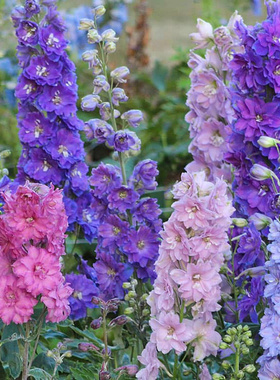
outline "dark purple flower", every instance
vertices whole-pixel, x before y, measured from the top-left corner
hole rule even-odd
[[[17,48],[17,53],[16,55],[18,59],[20,68],[26,68],[30,61],[32,56],[40,55],[37,49],[30,46],[22,45],[18,45]],[[21,77],[21,75],[19,78],[19,82]]]
[[[161,211],[158,204],[157,205],[157,200],[153,198],[142,198],[137,205],[131,212],[136,221],[141,223],[145,221],[153,222],[154,221],[158,220],[158,218],[161,213]]]
[[[258,324],[259,322],[258,315],[256,309],[257,306],[260,300],[263,295],[264,286],[263,282],[262,277],[256,277],[251,279],[250,289],[250,293],[247,289],[247,295],[244,296],[238,303],[238,308],[240,311],[240,321],[242,322],[249,316],[251,320],[251,322]]]
[[[98,233],[99,220],[96,218],[96,214],[95,210],[91,207],[92,203],[92,197],[90,193],[86,192],[83,194],[76,200],[78,208],[77,211],[77,219],[78,223],[82,228],[84,232],[84,234],[86,238],[91,243],[93,239],[97,237]]]
[[[159,243],[158,234],[151,231],[151,229],[145,226],[140,226],[139,230],[131,230],[129,236],[129,242],[124,245],[124,249],[127,254],[129,263],[139,263],[140,266],[144,268],[146,267],[149,260],[155,261],[158,253],[158,249]]]
[[[127,130],[119,130],[108,138],[108,142],[114,149],[115,150],[119,152],[124,152],[130,150],[130,149],[135,150],[140,150],[140,141],[135,133],[131,131]]]
[[[48,153],[39,148],[30,149],[30,155],[28,160],[24,167],[25,172],[32,178],[42,183],[48,183],[52,182],[54,185],[58,185],[61,181],[63,177],[63,172],[58,166],[56,161],[51,158]]]
[[[239,245],[237,251],[240,255],[239,256],[239,264],[244,264],[248,267],[252,266],[256,262],[257,262],[261,253],[261,237],[260,233],[256,228],[252,222],[246,227],[244,228],[243,233],[244,235],[240,238]]]
[[[91,280],[95,283],[97,279],[97,277],[95,269],[91,266],[88,265],[86,260],[81,259],[81,261],[77,268],[77,269],[80,273],[85,275],[87,278]]]
[[[50,112],[54,111],[57,115],[70,116],[71,114],[76,112],[76,100],[77,94],[69,88],[60,84],[56,86],[50,86],[46,85],[43,87],[43,91],[38,98],[38,102],[41,108],[46,111]]]
[[[275,101],[274,102],[266,103],[261,98],[254,97],[253,99],[248,98],[237,101],[237,121],[235,125],[236,130],[240,131],[244,131],[246,139],[244,140],[255,140],[255,138],[268,133],[272,129],[278,128],[280,125],[280,110],[279,103]]]
[[[143,194],[145,190],[155,190],[157,185],[155,178],[158,174],[157,164],[156,162],[149,159],[145,159],[147,160],[140,161],[135,167],[133,171],[132,175],[129,180],[129,182],[139,194]]]
[[[38,2],[39,1],[33,0],[26,0],[25,3],[26,18],[30,18],[34,15],[39,13],[40,11],[40,6]]]
[[[107,246],[115,243],[117,246],[121,246],[127,239],[127,238],[129,231],[129,223],[121,220],[118,216],[114,215],[109,215],[108,217],[104,219],[102,223],[99,227],[98,230],[98,234],[103,238],[102,241],[102,245],[103,247],[107,247]]]
[[[61,77],[62,64],[59,62],[54,62],[50,60],[45,56],[38,56],[32,58],[28,66],[25,71],[25,75],[30,79],[35,80],[36,83],[40,85],[48,84],[49,85],[54,85],[58,82]]]
[[[267,20],[262,23],[262,31],[257,34],[257,40],[253,46],[253,48],[258,55],[262,56],[266,56],[276,58],[280,58],[280,18],[279,14],[275,14],[271,20]]]
[[[64,195],[63,200],[65,206],[65,210],[68,218],[68,223],[70,227],[71,225],[70,229],[72,232],[73,223],[75,223],[77,218],[77,206],[76,202],[72,199],[69,198]]]
[[[108,198],[109,203],[108,207],[111,209],[115,209],[122,213],[123,212],[134,207],[134,203],[138,200],[139,196],[139,194],[137,193],[132,189],[127,186],[124,185],[117,188],[111,189],[110,193],[107,198]]]
[[[118,168],[114,166],[109,164],[106,165],[102,163],[95,169],[92,169],[91,177],[89,179],[91,186],[95,186],[93,192],[97,197],[102,197],[112,189],[121,185],[121,174]]]
[[[38,32],[38,26],[35,22],[29,21],[21,21],[16,31],[16,34],[20,42],[25,45],[36,45],[38,42],[39,37]]]
[[[72,165],[79,161],[83,160],[84,156],[83,145],[79,135],[73,132],[66,129],[59,129],[56,134],[46,147],[45,149],[49,152],[53,159],[57,161],[60,167],[69,169]]]
[[[79,320],[77,319],[85,318],[87,314],[87,308],[93,308],[96,306],[91,303],[92,296],[99,296],[99,290],[93,281],[89,279],[84,275],[75,274],[67,274],[65,277],[66,282],[70,284],[74,291],[70,297],[69,301],[71,309],[70,318],[74,320]]]
[[[15,96],[21,100],[23,101],[27,100],[31,101],[31,100],[35,99],[42,89],[38,85],[35,81],[28,79],[23,75],[21,75],[18,83],[15,90]]]
[[[67,43],[63,35],[63,32],[57,29],[54,25],[51,24],[47,26],[40,29],[40,39],[39,41],[41,46],[46,54],[51,56],[52,58],[56,60],[56,55],[58,56],[62,54],[67,45]]]
[[[83,162],[79,162],[72,165],[70,169],[66,176],[70,179],[71,187],[74,193],[78,196],[82,194],[82,192],[88,191],[89,189],[89,183],[87,175],[88,170],[88,166]]]
[[[128,264],[121,263],[116,261],[112,255],[111,255],[104,252],[99,254],[99,260],[93,265],[95,269],[97,274],[100,291],[103,298],[107,300],[112,298],[117,297],[121,299],[124,297],[124,291],[122,285],[125,282],[129,280],[133,273],[133,268]]]
[[[27,143],[29,146],[34,147],[39,144],[40,145],[45,145],[48,139],[54,134],[55,128],[50,122],[42,113],[38,112],[33,112],[31,113],[27,113],[26,117],[19,121],[19,135],[20,139],[23,143]]]

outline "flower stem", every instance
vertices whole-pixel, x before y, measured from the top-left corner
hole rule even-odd
[[[29,322],[27,322],[25,332],[26,332],[25,337],[24,347],[23,358],[23,365],[22,376],[22,380],[27,380],[28,378],[29,369],[28,363],[29,365],[29,348],[30,344],[29,341],[30,331],[30,327]]]

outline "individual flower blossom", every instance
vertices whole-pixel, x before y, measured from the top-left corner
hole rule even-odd
[[[65,278],[66,282],[70,285],[73,290],[73,292],[69,299],[70,306],[71,310],[69,317],[74,320],[79,320],[77,319],[85,318],[87,314],[87,308],[91,308],[95,307],[91,301],[93,296],[99,296],[99,291],[95,283],[84,275],[75,274],[71,274],[67,274]]]
[[[145,348],[142,352],[140,356],[138,356],[138,360],[139,360],[141,364],[145,365],[146,367],[142,369],[136,374],[136,378],[140,380],[144,380],[148,379],[152,380],[156,380],[158,377],[159,368],[162,367],[162,363],[158,360],[157,355],[156,344],[152,343],[153,342],[148,342]]]
[[[101,237],[103,238],[102,244],[103,248],[114,243],[118,246],[122,245],[127,239],[128,238],[129,228],[129,223],[121,220],[118,216],[114,215],[109,215],[108,217],[104,219],[103,223],[99,226],[98,232]]]
[[[157,168],[157,164],[156,162],[149,159],[148,159],[141,161],[135,166],[132,174],[129,180],[129,182],[133,185],[135,189],[139,194],[144,194],[142,193],[146,190],[153,190],[157,187],[157,182],[155,181],[155,177],[157,176],[159,172]]]
[[[106,165],[102,163],[97,167],[98,168],[92,170],[91,176],[89,180],[91,185],[94,186],[94,194],[97,196],[101,197],[106,193],[112,189],[121,185],[121,175],[119,169],[115,167],[112,165]]]
[[[137,110],[129,110],[121,115],[121,119],[127,121],[130,126],[135,128],[139,126],[140,123],[143,119],[143,115],[141,111]]]
[[[26,256],[18,259],[12,266],[14,274],[18,277],[18,286],[23,289],[25,289],[35,297],[41,294],[45,295],[50,291],[58,284],[62,281],[62,275],[60,271],[60,264],[56,256],[52,255],[46,250],[42,248],[30,247]]]
[[[1,277],[0,282],[1,285],[0,290],[0,317],[4,323],[8,325],[12,322],[17,324],[21,324],[25,323],[30,320],[34,310],[33,309],[37,302],[36,298],[35,298],[29,293],[24,289],[19,288],[17,285],[17,279],[14,275],[10,274]]]
[[[121,213],[126,211],[127,210],[132,208],[135,201],[138,200],[139,196],[135,191],[127,186],[121,185],[123,186],[112,189],[108,196],[108,200],[109,202],[108,207],[111,209],[118,209]]]
[[[51,290],[48,294],[42,296],[41,300],[45,305],[47,307],[48,313],[46,317],[46,322],[51,321],[49,322],[57,323],[64,320],[69,316],[71,312],[68,299],[73,292],[73,289],[68,285],[61,282],[57,286],[56,288]]]
[[[124,295],[124,291],[122,287],[123,282],[127,281],[131,276],[133,272],[133,269],[130,265],[119,262],[117,262],[110,254],[103,253],[99,254],[99,260],[94,264],[94,268],[97,274],[99,287],[101,295],[106,299],[109,299],[113,297],[117,297],[122,299]]]
[[[106,142],[108,137],[112,135],[114,131],[111,125],[104,120],[96,119],[89,119],[85,124],[84,130],[87,138],[89,140],[96,139],[98,143],[102,143]]]
[[[168,313],[162,312],[159,315],[158,319],[151,319],[150,324],[153,330],[151,337],[151,342],[156,344],[158,350],[165,354],[174,349],[177,354],[185,351],[186,347],[185,341],[189,340],[189,332],[185,323],[186,321],[180,322],[178,315],[172,312]]]
[[[216,355],[221,341],[221,338],[219,333],[215,331],[216,324],[215,320],[211,320],[206,322],[202,319],[198,319],[194,320],[185,320],[185,323],[189,336],[188,340],[194,348],[194,352],[193,361],[199,361],[203,360],[207,356],[212,355]]]
[[[109,145],[113,147],[117,152],[124,152],[130,150],[140,150],[139,140],[137,136],[134,132],[127,130],[120,130],[109,136],[107,140]]]

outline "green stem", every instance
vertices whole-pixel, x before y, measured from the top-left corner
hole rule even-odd
[[[30,370],[35,356],[37,347],[39,342],[40,335],[42,328],[46,311],[46,307],[45,306],[39,318],[39,320],[37,334],[34,347],[32,352],[28,368],[28,374]]]
[[[178,380],[178,356],[179,355],[175,354],[174,366],[173,371],[173,378],[177,380]]]
[[[235,378],[238,379],[237,375],[239,371],[239,366],[240,348],[236,348],[235,361]]]
[[[26,328],[25,333],[26,331],[25,338],[24,346],[23,359],[23,365],[22,376],[22,380],[27,380],[29,371],[28,372],[29,356],[29,348],[30,344],[29,342],[30,330],[30,326],[28,321],[26,324]]]

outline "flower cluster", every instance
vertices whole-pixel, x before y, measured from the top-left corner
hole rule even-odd
[[[60,256],[64,254],[64,241],[67,222],[61,191],[41,184],[33,184],[28,182],[23,186],[19,186],[14,194],[7,192],[3,195],[5,203],[4,208],[4,214],[0,215],[0,259],[1,263],[0,312],[0,317],[6,325],[12,322],[21,324],[30,320],[33,313],[33,307],[38,303],[38,295],[48,311],[46,321],[58,322],[67,318],[70,312],[68,298],[72,292],[72,288],[65,282],[61,272]]]
[[[241,50],[239,40],[234,31],[234,23],[242,17],[234,13],[227,26],[222,26],[213,30],[212,25],[198,18],[197,24],[198,32],[190,35],[197,48],[206,48],[211,42],[214,46],[206,50],[205,59],[193,52],[190,55],[189,66],[192,70],[190,75],[191,81],[191,88],[187,94],[188,98],[187,103],[190,109],[189,113],[186,116],[186,121],[190,123],[189,129],[192,140],[189,150],[192,154],[195,160],[193,164],[195,172],[198,168],[206,168],[210,173],[212,178],[224,176],[230,181],[230,168],[223,161],[224,154],[227,150],[227,138],[230,132],[229,124],[232,122],[233,112],[231,105],[231,98],[230,93],[227,87],[227,82],[231,76],[228,64],[232,51]]]
[[[278,357],[280,350],[279,340],[280,328],[279,289],[280,273],[280,223],[278,219],[276,219],[271,223],[269,231],[268,239],[272,241],[268,246],[268,248],[271,254],[270,258],[265,264],[267,272],[264,277],[266,284],[264,291],[264,296],[267,301],[267,306],[264,315],[261,320],[260,334],[262,338],[261,345],[264,349],[264,354],[257,360],[261,366],[259,373],[259,379],[262,380],[269,378],[277,377],[280,372],[280,362]]]
[[[235,111],[235,121],[231,124],[232,131],[229,141],[229,153],[226,154],[226,159],[235,167],[235,180],[233,184],[238,211],[240,216],[249,216],[258,213],[271,217],[275,216],[279,211],[277,202],[279,187],[277,173],[272,179],[270,169],[274,172],[279,166],[278,136],[280,128],[280,117],[278,77],[280,46],[275,37],[278,32],[279,27],[280,7],[278,2],[274,2],[267,6],[269,12],[267,20],[253,27],[246,27],[241,20],[236,24],[237,32],[244,47],[244,52],[234,54],[230,65],[233,75],[231,84],[233,104]]]
[[[126,102],[128,98],[120,85],[126,82],[129,71],[126,66],[118,67],[110,72],[107,64],[108,56],[116,50],[116,43],[118,39],[113,29],[106,29],[101,34],[97,28],[96,20],[104,15],[105,9],[102,5],[94,9],[94,20],[86,19],[81,20],[80,28],[87,31],[88,42],[95,45],[98,49],[89,50],[83,53],[82,58],[89,66],[95,75],[93,82],[93,93],[82,98],[81,106],[84,111],[99,111],[100,117],[88,120],[85,124],[85,132],[88,140],[95,140],[98,145],[104,143],[114,151],[114,156],[120,165],[114,165],[101,163],[92,170],[89,181],[92,188],[91,193],[91,208],[95,218],[99,220],[96,254],[97,260],[94,266],[97,276],[97,280],[102,297],[109,299],[115,297],[123,298],[124,294],[122,284],[128,280],[135,270],[137,277],[144,281],[155,279],[154,264],[158,254],[159,238],[158,232],[161,228],[161,222],[158,218],[160,213],[156,200],[144,196],[145,192],[155,190],[158,183],[154,180],[158,173],[156,162],[148,159],[141,161],[136,164],[128,178],[126,173],[125,162],[130,156],[134,156],[140,151],[141,143],[136,133],[129,128],[137,128],[143,118],[142,112],[138,110],[131,110],[121,113],[118,108],[120,104]]]
[[[73,230],[75,221],[79,223],[85,231],[86,237],[91,241],[95,234],[94,222],[88,220],[83,199],[86,195],[89,188],[88,179],[86,175],[88,168],[84,162],[85,154],[79,131],[83,128],[83,124],[76,116],[77,87],[76,83],[75,66],[69,59],[65,51],[67,44],[64,36],[65,30],[65,25],[55,7],[55,1],[42,1],[41,7],[36,0],[26,2],[25,7],[16,7],[12,15],[18,41],[17,54],[22,72],[19,77],[15,92],[19,102],[18,123],[20,140],[23,147],[21,156],[19,160],[17,181],[22,184],[27,179],[46,184],[52,183],[64,189],[64,200],[69,223],[69,229]],[[38,24],[39,12],[43,13],[46,9],[45,15]],[[80,200],[72,200],[78,196]]]
[[[227,193],[227,186],[224,180],[218,179],[213,183],[206,180],[206,175],[204,171],[192,173],[187,172],[182,174],[181,181],[175,185],[173,193],[176,200],[173,204],[174,211],[168,222],[164,223],[163,240],[160,247],[160,254],[156,264],[157,277],[148,301],[153,318],[149,321],[153,331],[150,339],[152,344],[156,345],[157,350],[165,354],[174,349],[177,354],[184,352],[186,348],[186,344],[190,344],[194,349],[193,356],[194,361],[200,361],[210,354],[216,355],[220,341],[220,335],[215,331],[216,323],[211,314],[221,308],[218,302],[221,296],[220,285],[222,280],[219,271],[229,251],[229,246],[227,242],[227,230],[231,222],[230,216],[234,211]],[[148,374],[155,373],[156,364],[151,368],[147,367],[138,373],[138,379],[146,379]],[[156,379],[156,375],[148,378]]]

